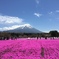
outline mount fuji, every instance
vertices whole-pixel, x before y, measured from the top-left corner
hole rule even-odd
[[[25,25],[23,26],[21,26],[15,29],[5,31],[7,32],[14,33],[43,33],[41,31],[37,30],[38,29],[31,27],[33,26],[28,25],[30,26]]]

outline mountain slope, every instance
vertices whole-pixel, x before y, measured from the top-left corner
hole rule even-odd
[[[12,30],[8,30],[7,32],[16,33],[42,33],[42,32],[30,26],[29,27],[27,26],[22,26],[24,27],[20,27]]]

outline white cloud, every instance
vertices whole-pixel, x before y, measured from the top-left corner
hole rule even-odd
[[[48,13],[50,14],[54,13],[52,12],[52,11]]]
[[[27,27],[31,28],[31,25],[28,23],[23,22],[23,19],[18,17],[14,17],[10,16],[0,15],[0,31],[9,30],[15,29],[15,28],[27,26]],[[22,24],[22,25],[21,26],[21,24]]]
[[[8,27],[6,27],[0,28],[0,31],[9,30],[15,29],[19,27],[23,27],[22,28],[26,26],[30,28],[33,27],[31,25],[27,23],[28,24],[19,25],[15,25]]]
[[[18,17],[6,16],[4,16],[0,15],[0,23],[7,24],[19,23],[22,23],[23,19],[22,19]]]
[[[59,12],[59,10],[56,10],[56,12]]]
[[[26,26],[30,28],[33,27],[31,25],[27,23],[27,24],[20,25],[20,27],[24,26],[22,27]]]
[[[39,4],[39,0],[35,0],[37,4]]]
[[[34,13],[34,15],[38,17],[42,16],[42,14],[38,13]]]
[[[10,27],[6,27],[0,28],[0,31],[9,30],[14,29],[19,27],[19,25],[14,25]]]

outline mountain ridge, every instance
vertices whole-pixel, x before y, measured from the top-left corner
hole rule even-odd
[[[9,30],[5,31],[7,32],[14,33],[43,33],[37,29],[32,27],[33,26],[22,26],[24,27],[19,27],[15,29]]]

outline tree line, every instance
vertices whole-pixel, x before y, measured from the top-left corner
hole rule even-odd
[[[48,37],[59,37],[59,32],[56,30],[52,31],[48,32],[50,33],[14,33],[4,32],[0,32],[0,40],[6,40],[4,39],[8,40],[10,37],[11,39],[18,38],[23,38],[24,37],[25,38],[30,37],[32,37],[30,38],[35,37],[33,38],[38,37],[36,38],[41,37],[39,38],[44,37],[45,37],[45,39]]]

